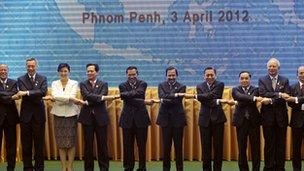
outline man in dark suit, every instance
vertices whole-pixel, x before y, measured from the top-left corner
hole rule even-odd
[[[18,111],[17,110],[16,105],[14,100],[18,98],[15,94],[18,92],[17,87],[17,81],[8,78],[8,74],[9,70],[6,64],[0,64],[0,144],[2,144],[2,140],[3,132],[4,130],[6,145],[6,157],[8,165],[7,167],[7,171],[13,171],[15,167],[16,155],[16,125],[19,121]],[[1,149],[0,147],[0,151],[1,153]]]
[[[30,58],[26,60],[27,73],[24,75],[18,78],[18,82],[19,90],[18,95],[22,98],[20,114],[20,118],[22,151],[22,155],[24,167],[24,171],[30,171],[34,170],[36,171],[40,171],[44,170],[44,157],[43,150],[44,152],[45,128],[45,108],[44,103],[42,99],[47,93],[47,78],[35,72],[37,68],[38,63],[35,58]],[[33,168],[32,161],[32,152],[33,140],[34,144],[35,154],[34,156],[35,160],[35,164]]]
[[[147,87],[147,83],[141,80],[137,79],[138,74],[138,70],[135,66],[131,66],[126,69],[126,74],[129,79],[125,82],[119,84],[120,96],[123,101],[123,107],[120,118],[119,122],[119,126],[123,128],[123,166],[125,171],[133,171],[135,162],[134,155],[134,143],[136,139],[138,149],[139,159],[139,166],[138,171],[146,171],[146,151],[147,131],[150,124],[150,120],[145,104],[145,92]]]
[[[223,138],[224,124],[226,121],[226,119],[221,103],[226,103],[228,100],[221,99],[223,94],[224,87],[224,83],[216,80],[216,72],[215,68],[211,67],[204,68],[204,77],[205,81],[202,83],[197,85],[196,89],[197,91],[197,97],[196,97],[201,104],[201,107],[199,115],[199,121],[198,123],[200,127],[201,143],[202,147],[203,159],[203,171],[211,171],[211,156],[212,146],[211,142],[213,142],[214,154],[214,158],[213,171],[220,171],[222,167],[223,147]]]
[[[238,163],[240,171],[249,171],[246,152],[247,148],[247,137],[249,136],[250,143],[251,147],[252,161],[252,171],[260,171],[260,132],[261,116],[256,104],[256,102],[261,102],[264,98],[258,96],[258,88],[254,87],[255,86],[250,85],[251,74],[247,71],[242,71],[239,75],[239,79],[240,85],[232,89],[232,95],[234,99],[236,104],[234,113],[233,118],[233,125],[236,126],[238,146],[239,153],[238,158]]]
[[[291,117],[290,124],[292,131],[293,154],[292,164],[293,166],[293,171],[301,171],[301,151],[302,141],[304,133],[304,66],[300,66],[297,71],[298,82],[292,85],[290,90],[291,92],[291,97],[287,100],[289,105],[292,109],[292,113]]]
[[[171,152],[172,140],[174,141],[176,161],[176,171],[183,171],[183,151],[182,153],[184,127],[186,124],[186,119],[184,110],[182,102],[183,96],[186,90],[186,86],[176,81],[178,76],[178,72],[176,68],[172,67],[168,67],[166,70],[167,81],[164,82],[158,85],[158,95],[161,100],[161,103],[156,123],[161,127],[163,144],[162,142],[163,150],[163,171],[169,171],[171,166],[171,158],[170,156]]]
[[[108,84],[105,82],[97,79],[99,72],[99,66],[96,64],[86,64],[87,79],[86,81],[80,83],[80,89],[83,100],[87,103],[82,108],[79,117],[79,122],[82,123],[84,133],[85,147],[85,152],[84,156],[85,160],[84,169],[86,171],[93,171],[94,169],[93,143],[94,137],[94,133],[95,131],[97,141],[98,161],[99,167],[101,171],[109,171],[109,163],[107,143],[107,127],[109,123],[109,119],[108,114],[106,107],[105,100],[108,100],[107,96],[108,92]]]
[[[259,86],[259,95],[262,97],[266,97],[262,100],[262,104],[261,111],[262,117],[263,133],[265,141],[264,154],[265,162],[264,171],[270,170],[281,171],[285,170],[285,160],[286,138],[286,133],[288,122],[287,108],[285,99],[289,98],[289,80],[285,77],[279,75],[280,62],[276,58],[272,58],[267,62],[268,74],[260,78],[258,82]]]

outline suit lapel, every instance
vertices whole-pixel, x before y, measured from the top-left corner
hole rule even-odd
[[[207,82],[204,82],[202,85],[203,91],[206,92],[210,92],[210,90],[208,86]]]
[[[95,85],[94,89],[93,87],[93,92],[94,94],[98,94],[99,91],[102,86],[102,82],[101,81],[97,79]]]
[[[3,85],[1,81],[0,84],[0,90],[5,90]]]
[[[269,75],[267,75],[266,79],[267,77],[266,82],[267,89],[272,90],[274,92],[275,91],[272,86],[272,81]]]
[[[304,92],[301,91],[300,83],[299,82],[297,83],[295,89],[296,87],[296,95],[300,95],[303,96],[304,94]]]
[[[28,86],[30,87],[25,87],[29,90],[33,90],[34,88],[34,86],[31,81],[28,74],[25,75],[25,80],[23,80],[27,83],[24,85]],[[34,79],[37,79],[37,75],[36,73],[36,78]]]

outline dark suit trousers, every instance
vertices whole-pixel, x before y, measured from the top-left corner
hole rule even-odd
[[[135,137],[137,142],[139,161],[139,166],[138,171],[146,171],[146,151],[147,131],[147,127],[144,127],[140,128],[136,127],[134,122],[133,121],[133,126],[130,128],[123,128],[123,166],[125,171],[133,171],[135,163],[134,154],[134,149]]]
[[[249,171],[249,170],[246,151],[247,151],[247,137],[249,136],[250,143],[251,147],[252,165],[252,170],[255,171],[259,171],[260,169],[260,126],[256,126],[252,125],[250,121],[244,118],[244,121],[242,126],[236,128],[237,134],[238,148],[239,152],[238,159],[238,163],[240,171]]]
[[[23,163],[24,167],[24,171],[30,171],[34,169],[36,170],[34,171],[43,171],[44,169],[44,151],[45,129],[45,122],[42,123],[38,123],[32,118],[30,122],[26,123],[21,122],[20,127],[21,125],[21,133],[22,153]],[[34,168],[33,169],[32,160],[32,153],[33,139],[34,141],[34,146],[35,152],[34,156],[35,162]]]
[[[279,127],[276,122],[274,125],[270,126],[263,126],[263,131],[265,142],[264,152],[264,156],[265,164],[264,171],[274,171],[272,170],[279,171],[284,171],[285,169],[285,159],[286,139],[286,132],[287,128],[286,126],[282,127]]]
[[[0,124],[0,144],[2,144],[2,140],[3,132],[4,130],[6,145],[6,157],[8,165],[7,167],[7,171],[13,171],[15,167],[16,159],[16,125],[9,125],[7,124],[7,120],[6,118],[1,126]],[[1,153],[1,149],[0,147],[0,151]]]
[[[109,169],[109,161],[107,143],[107,125],[103,126],[98,126],[94,121],[92,125],[84,125],[83,123],[84,138],[85,142],[84,157],[84,167],[85,171],[93,171],[94,169],[94,156],[93,152],[94,132],[95,132],[97,142],[97,146],[98,158],[97,158],[100,170],[101,171],[108,171]]]
[[[293,151],[293,157],[292,162],[293,170],[296,171],[301,171],[301,149],[302,141],[304,134],[304,126],[300,127],[302,128],[292,128],[292,133]]]
[[[176,163],[176,170],[179,171],[183,171],[183,146],[183,137],[184,127],[173,127],[170,126],[166,127],[161,127],[163,144],[162,143],[163,147],[163,171],[170,171],[171,163],[171,159],[170,155],[171,153],[172,139],[174,142],[175,153]]]
[[[212,123],[210,122],[209,126],[207,127],[200,126],[201,144],[202,148],[203,160],[203,171],[211,171],[211,159],[212,145],[213,143],[214,155],[214,159],[213,170],[216,171],[221,171],[222,166],[223,150],[223,139],[224,123],[218,123],[220,124]]]

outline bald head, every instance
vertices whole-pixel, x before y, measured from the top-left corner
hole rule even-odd
[[[6,64],[0,64],[0,79],[2,80],[6,80],[8,76],[8,68]]]

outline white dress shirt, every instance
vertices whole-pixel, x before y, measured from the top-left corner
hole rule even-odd
[[[69,100],[72,97],[76,97],[78,89],[78,82],[74,80],[71,80],[69,79],[64,89],[60,80],[53,81],[52,84],[52,93],[51,93],[55,101],[52,108],[51,113],[57,116],[62,117],[69,117],[73,116],[78,115],[80,111],[80,107]]]

